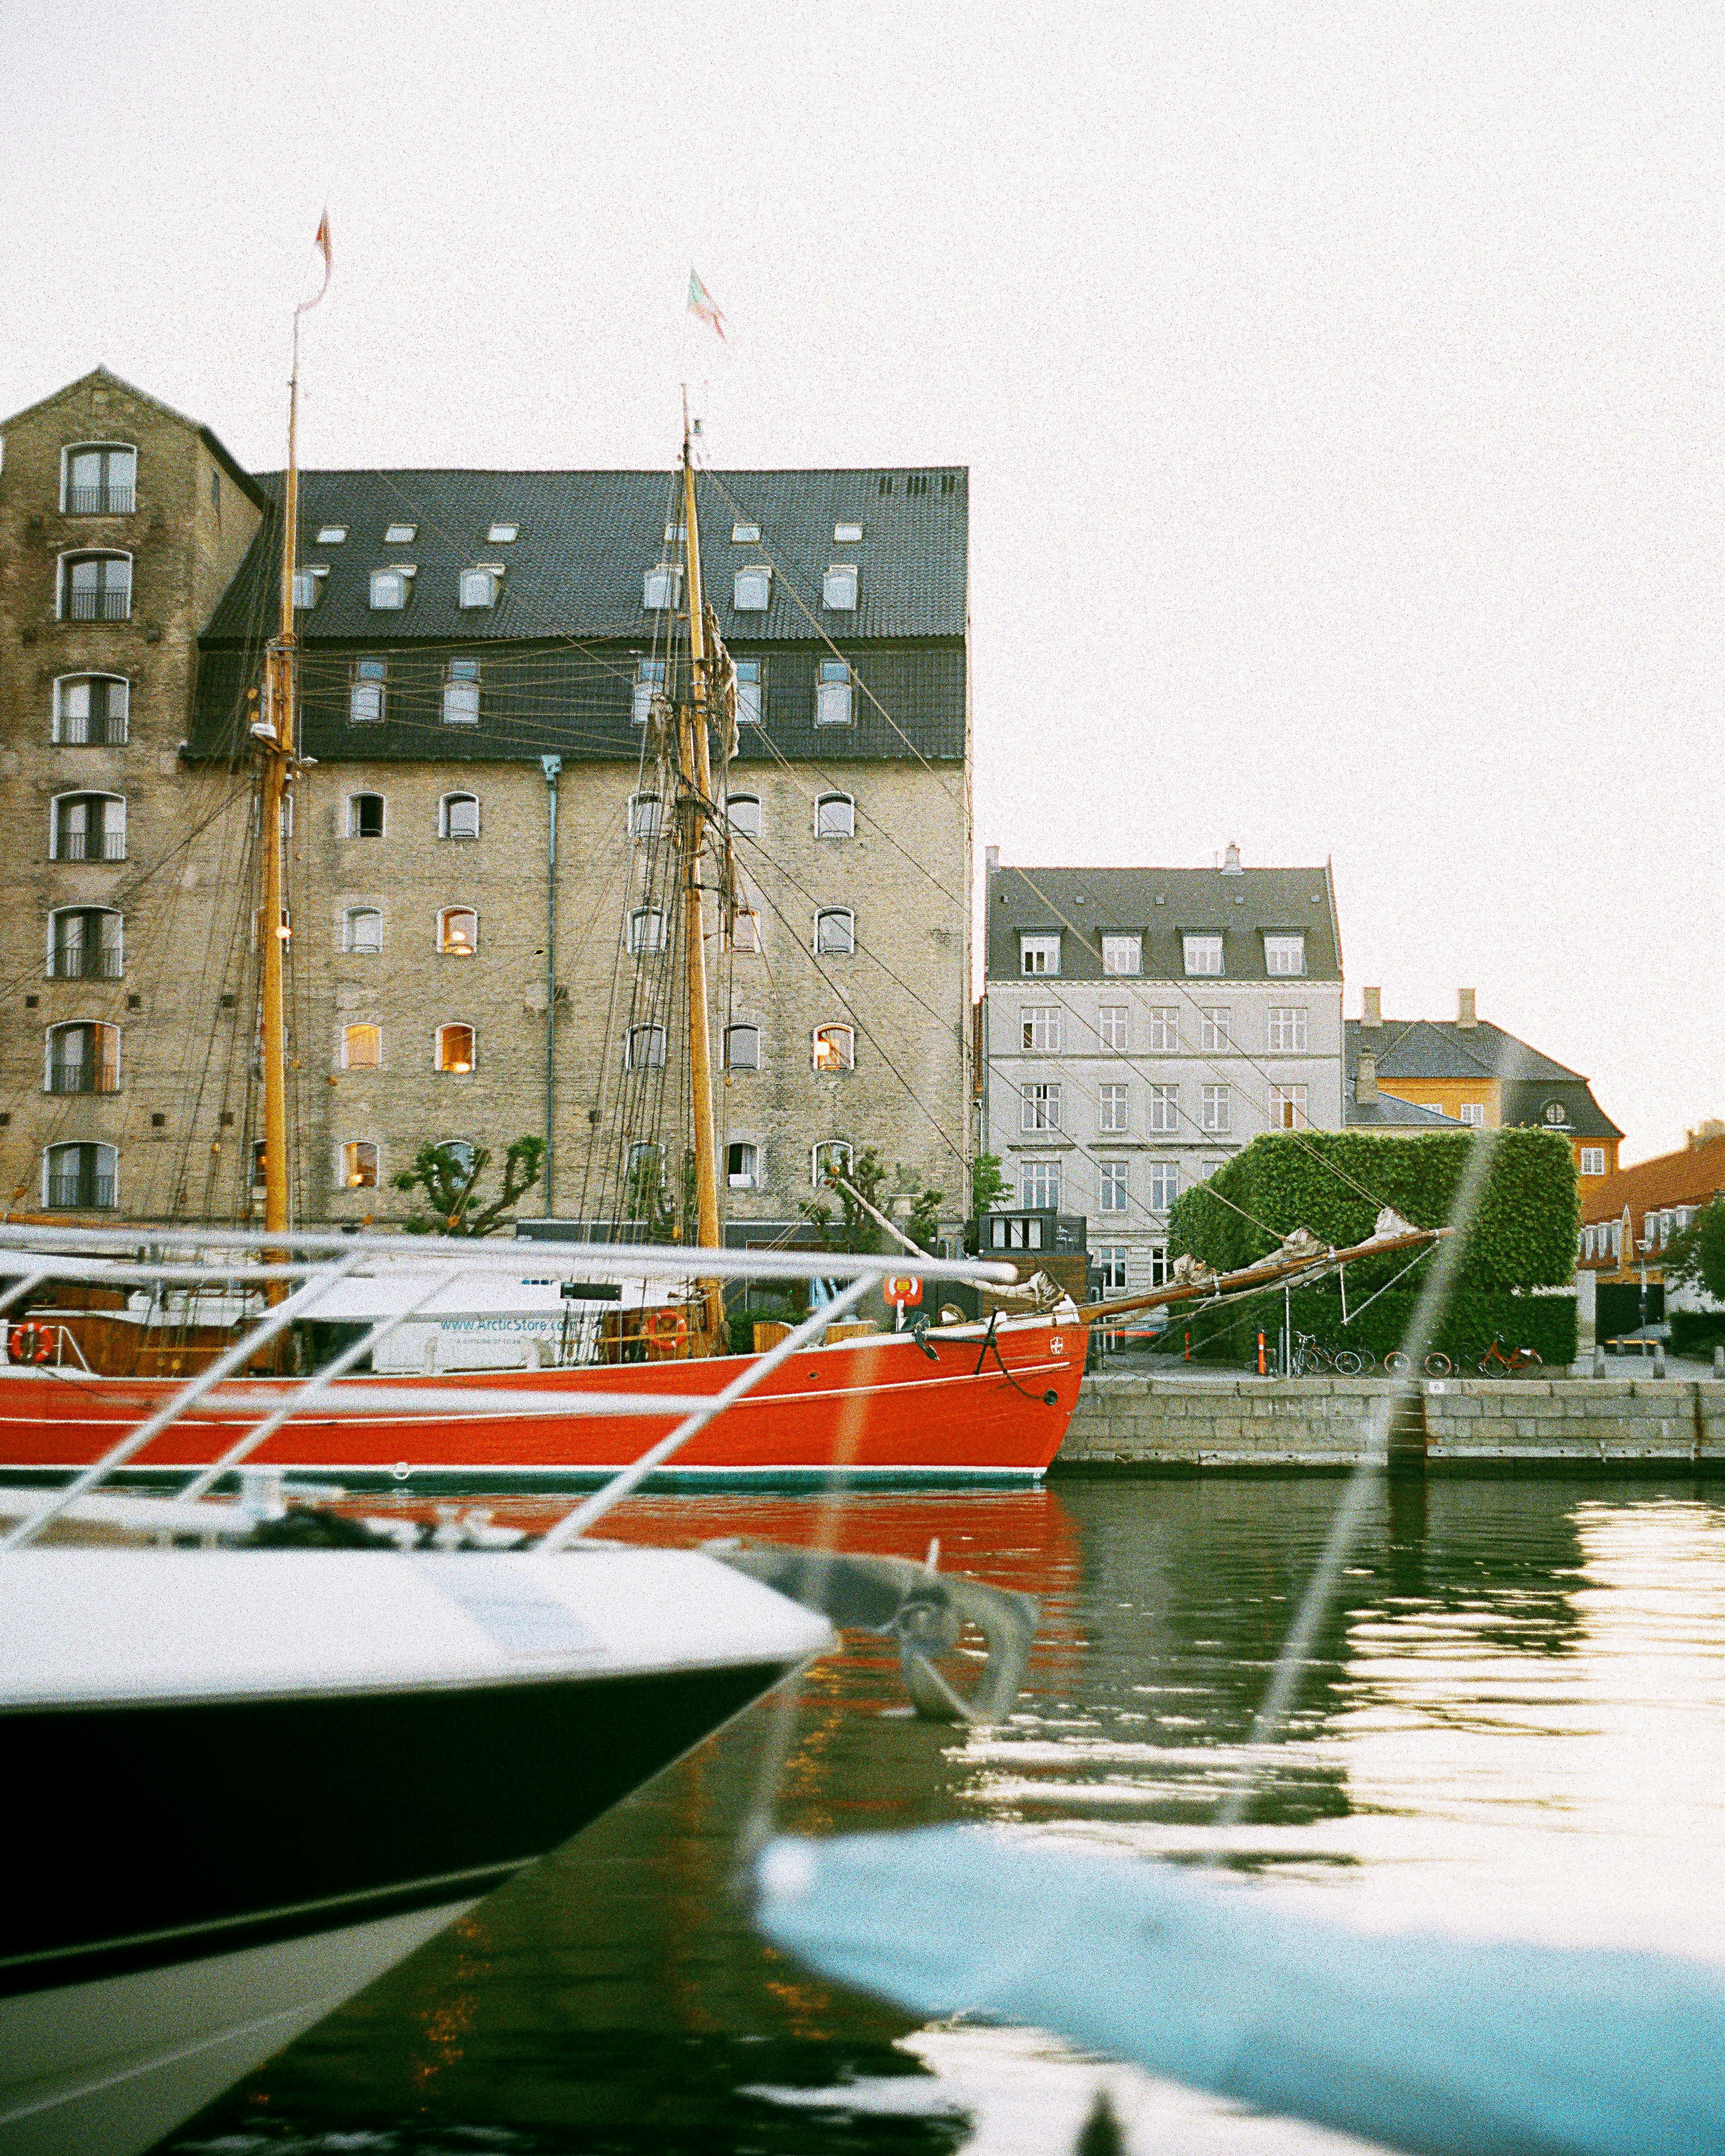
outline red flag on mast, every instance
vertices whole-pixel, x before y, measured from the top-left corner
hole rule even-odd
[[[325,264],[324,280],[318,292],[311,300],[303,303],[295,311],[303,312],[319,303],[327,290],[332,270],[332,253],[327,210],[326,207],[321,217],[314,243],[322,254]]]

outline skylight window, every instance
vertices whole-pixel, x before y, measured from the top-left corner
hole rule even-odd
[[[490,526],[487,536],[489,543],[496,544],[513,543],[518,536],[519,526],[512,522],[495,522]]]
[[[411,543],[417,535],[417,524],[398,521],[391,523],[386,529],[384,541],[385,545],[397,545]]]
[[[348,526],[340,524],[328,524],[319,527],[316,535],[316,543],[320,545],[337,545],[345,543],[348,535]]]
[[[834,536],[836,544],[860,543],[863,536],[862,525],[859,522],[841,521],[835,524]]]
[[[758,524],[739,521],[733,524],[732,536],[734,544],[759,544],[762,531]]]

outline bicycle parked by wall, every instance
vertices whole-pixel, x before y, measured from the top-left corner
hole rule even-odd
[[[1358,1375],[1370,1367],[1371,1358],[1353,1348],[1332,1349],[1312,1335],[1296,1332],[1287,1374],[1296,1377],[1322,1374]]]
[[[1507,1352],[1500,1336],[1496,1337],[1478,1361],[1477,1367],[1481,1375],[1516,1375],[1536,1372],[1543,1367],[1543,1358],[1537,1350],[1525,1346]]]
[[[1440,1378],[1452,1375],[1454,1365],[1450,1358],[1441,1352],[1433,1351],[1424,1356],[1421,1365],[1424,1374],[1430,1378]],[[1403,1376],[1409,1373],[1412,1368],[1411,1359],[1404,1351],[1394,1350],[1384,1357],[1384,1369],[1393,1376]]]

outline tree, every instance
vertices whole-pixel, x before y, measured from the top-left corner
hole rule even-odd
[[[493,1156],[488,1149],[446,1142],[422,1144],[412,1168],[394,1176],[394,1187],[403,1190],[423,1189],[430,1211],[409,1217],[403,1224],[408,1233],[484,1236],[502,1224],[503,1217],[538,1180],[544,1152],[543,1138],[523,1136],[507,1147],[502,1190],[490,1203],[480,1204],[477,1186]]]
[[[1666,1281],[1698,1283],[1713,1299],[1725,1302],[1725,1199],[1715,1197],[1688,1226],[1675,1234],[1661,1255]]]
[[[1010,1196],[1012,1187],[1004,1174],[1001,1157],[983,1152],[976,1157],[972,1167],[972,1194],[973,1213],[978,1216],[988,1213],[1004,1199]]]
[[[924,1188],[916,1194],[911,1208],[906,1230],[910,1238],[933,1255],[938,1239],[938,1225],[940,1209],[944,1201],[944,1193],[934,1188]]]
[[[829,1175],[828,1183],[836,1193],[841,1209],[836,1226],[830,1205],[819,1201],[802,1201],[798,1209],[820,1232],[825,1248],[860,1254],[877,1254],[881,1247],[882,1231],[848,1189],[839,1188]],[[886,1172],[878,1149],[870,1146],[855,1154],[844,1179],[868,1202],[879,1208]]]

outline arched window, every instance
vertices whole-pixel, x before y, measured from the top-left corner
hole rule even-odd
[[[739,835],[759,839],[762,830],[762,812],[761,800],[750,793],[731,794],[727,803],[727,815],[732,831]]]
[[[459,1137],[440,1140],[439,1149],[453,1158],[464,1175],[470,1173],[478,1149],[472,1142]]]
[[[852,954],[855,947],[854,913],[847,908],[824,908],[817,914],[815,947],[818,952],[834,954]]]
[[[815,834],[819,839],[850,839],[855,836],[855,800],[849,793],[831,793],[820,796],[816,806]]]
[[[131,514],[136,509],[136,450],[133,446],[113,442],[69,445],[62,452],[61,511],[67,516]]]
[[[375,1024],[360,1023],[344,1026],[341,1037],[341,1067],[351,1070],[381,1068],[382,1029]]]
[[[629,806],[628,827],[630,837],[639,839],[655,839],[661,835],[663,829],[663,807],[660,797],[655,793],[641,793],[631,797]]]
[[[732,1142],[726,1147],[726,1173],[728,1188],[748,1188],[755,1187],[757,1182],[759,1158],[757,1147],[752,1143],[746,1142]]]
[[[90,552],[62,555],[59,587],[58,619],[78,620],[112,620],[130,619],[131,605],[131,557],[125,552]]]
[[[625,1067],[632,1070],[664,1067],[665,1060],[666,1034],[665,1028],[655,1025],[641,1025],[630,1028],[625,1039]]]
[[[125,676],[93,674],[60,677],[54,683],[53,738],[56,744],[71,746],[123,746],[128,738],[129,681]]]
[[[439,815],[439,835],[450,839],[476,839],[480,834],[480,806],[477,796],[465,793],[451,793],[442,797]]]
[[[359,906],[347,909],[343,919],[343,950],[356,954],[375,954],[381,952],[382,944],[382,916],[376,907]]]
[[[378,793],[362,793],[349,796],[347,835],[351,839],[381,838],[384,832],[384,797]]]
[[[855,1032],[851,1025],[829,1023],[816,1028],[813,1038],[813,1067],[818,1072],[832,1072],[851,1070],[855,1067]]]
[[[75,1022],[49,1028],[44,1090],[52,1094],[116,1093],[120,1086],[120,1030],[114,1025],[99,1022]]]
[[[44,1151],[43,1163],[44,1204],[50,1209],[112,1209],[117,1204],[117,1149],[111,1145],[83,1142],[52,1145]]]
[[[757,1070],[760,1065],[760,1029],[751,1024],[736,1024],[726,1028],[724,1037],[724,1064],[727,1070]]]
[[[659,952],[665,945],[665,917],[663,912],[656,909],[639,908],[629,913],[628,926],[628,943],[631,953],[640,954]]]
[[[827,1141],[817,1144],[813,1147],[811,1159],[811,1181],[816,1188],[821,1187],[830,1173],[850,1176],[853,1162],[854,1148],[848,1141]]]
[[[346,1142],[341,1149],[341,1181],[342,1187],[353,1189],[377,1188],[379,1180],[379,1148],[376,1142],[366,1139]]]
[[[51,804],[50,857],[57,860],[121,860],[126,858],[126,802],[122,797],[108,793],[80,793],[59,795]]]
[[[50,914],[46,973],[50,978],[119,979],[123,974],[123,916],[115,910],[95,908],[64,908]]]
[[[440,954],[468,957],[476,954],[478,942],[478,917],[475,910],[464,906],[454,906],[443,909],[438,916],[437,948]]]
[[[473,1026],[458,1022],[441,1024],[436,1033],[435,1064],[438,1070],[445,1074],[465,1075],[472,1071],[475,1062],[475,1036]]]

